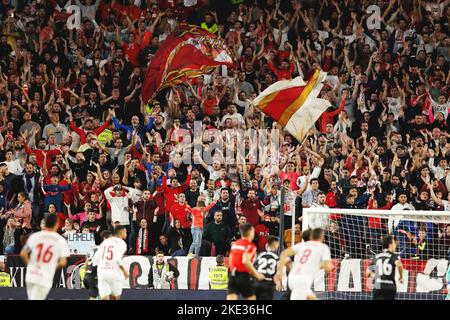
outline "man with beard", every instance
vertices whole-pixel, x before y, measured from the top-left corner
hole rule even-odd
[[[221,211],[214,211],[213,212],[214,208],[209,211],[213,213],[214,221],[206,225],[204,229],[202,239],[201,256],[211,256],[211,248],[213,243],[215,247],[215,254],[218,255],[219,254],[226,255],[227,251],[229,248],[230,228],[226,225],[222,219],[223,215]]]
[[[151,132],[151,134],[155,134],[153,133],[158,132],[161,137],[161,140],[166,142],[167,132],[163,125],[165,120],[163,115],[162,114],[158,114],[155,119],[154,124],[154,126]]]
[[[133,133],[133,131],[137,133],[140,139],[144,138],[146,132],[150,132],[152,129],[154,121],[154,119],[152,116],[148,116],[148,124],[144,126],[145,125],[140,125],[139,115],[133,115],[131,119],[131,126],[127,125],[120,124],[116,116],[114,111],[112,111],[113,118],[113,122],[116,129],[119,129],[125,132],[128,140],[131,141]]]
[[[23,132],[21,136],[25,139],[24,146],[25,152],[29,155],[35,154],[36,158],[36,163],[39,167],[43,168],[43,162],[45,158],[44,153],[46,154],[46,161],[47,167],[51,167],[52,158],[58,154],[61,154],[61,150],[57,149],[49,150],[44,150],[47,142],[46,139],[42,138],[39,140],[37,149],[32,149],[28,146],[27,142],[28,134],[27,132]],[[35,139],[35,134],[36,134],[38,130],[33,130],[30,132],[32,140],[33,139]]]

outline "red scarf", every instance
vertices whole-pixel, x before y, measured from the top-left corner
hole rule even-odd
[[[135,254],[137,255],[148,254],[149,250],[148,245],[148,230],[147,228],[145,229],[140,228],[138,232],[138,235],[136,241],[136,250]]]

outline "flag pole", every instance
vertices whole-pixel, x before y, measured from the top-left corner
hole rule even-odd
[[[278,252],[280,256],[284,246],[284,210],[285,192],[285,188],[282,184],[281,186],[281,190],[280,197],[281,195],[280,206],[280,219],[279,238],[279,243],[280,243]]]

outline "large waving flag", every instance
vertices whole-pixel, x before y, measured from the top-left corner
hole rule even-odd
[[[330,102],[324,99],[317,98],[323,86],[327,73],[317,70],[306,84],[300,76],[292,80],[285,80],[279,81],[270,86],[261,93],[256,99],[252,101],[253,105],[275,121],[283,128],[295,137],[299,142],[303,141],[308,131],[325,111],[331,106]]]
[[[199,76],[212,72],[214,68],[220,65],[234,65],[231,55],[222,40],[218,39],[215,35],[197,26],[181,23],[177,28],[163,43],[154,56],[147,71],[146,78],[143,86],[142,93],[143,101],[147,103],[151,99],[161,90]]]

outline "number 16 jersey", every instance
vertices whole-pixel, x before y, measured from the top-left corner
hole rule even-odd
[[[30,236],[24,248],[30,252],[29,262],[27,266],[26,281],[28,283],[37,284],[47,288],[51,288],[53,284],[53,279],[60,257],[69,257],[70,251],[66,241],[62,236],[55,232],[45,231],[39,231],[41,232],[34,233]]]
[[[375,273],[374,288],[382,290],[396,290],[395,274],[396,272],[396,263],[399,259],[399,256],[397,254],[390,252],[385,248],[381,253],[377,254],[375,258],[372,262],[375,268]]]
[[[316,274],[321,268],[322,262],[327,261],[331,261],[331,256],[329,247],[327,245],[317,241],[307,241],[294,245],[293,248],[295,255],[292,269],[288,276],[298,279],[301,279],[301,282],[312,285],[314,278]]]

